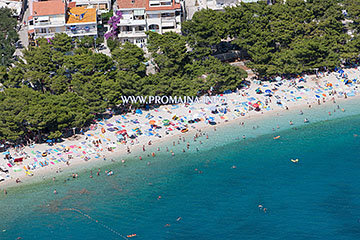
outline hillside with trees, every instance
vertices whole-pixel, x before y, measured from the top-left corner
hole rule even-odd
[[[293,0],[287,0],[285,4],[279,3],[272,5],[267,5],[265,1],[260,1],[256,3],[242,3],[236,7],[227,7],[224,12],[218,12],[208,9],[195,13],[192,20],[183,23],[182,30],[194,52],[205,55],[216,52],[221,42],[227,40],[249,53],[250,59],[249,66],[261,77],[270,77],[276,75],[286,75],[299,74],[303,72],[313,72],[317,69],[325,68],[332,69],[344,62],[356,62],[359,58],[360,45],[359,22],[360,0],[309,0],[305,1]],[[348,35],[349,30],[354,33]]]

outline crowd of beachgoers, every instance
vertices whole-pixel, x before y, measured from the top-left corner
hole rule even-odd
[[[135,110],[131,113],[113,116],[109,119],[97,122],[90,126],[90,130],[71,138],[67,139],[60,143],[47,143],[13,148],[1,153],[0,168],[0,186],[9,183],[30,182],[34,175],[53,177],[54,174],[73,168],[76,173],[76,166],[98,161],[109,162],[114,161],[115,156],[130,154],[138,149],[136,157],[142,159],[141,155],[151,155],[156,156],[154,152],[147,152],[148,146],[167,139],[171,136],[177,136],[179,140],[186,142],[188,149],[190,142],[201,136],[205,142],[208,137],[205,131],[210,126],[214,128],[221,123],[237,120],[241,122],[250,117],[263,115],[269,112],[288,110],[294,108],[307,108],[327,102],[335,103],[337,99],[345,99],[359,95],[360,77],[360,68],[352,68],[329,73],[320,73],[310,76],[306,75],[291,79],[278,78],[273,82],[252,81],[248,87],[223,95],[226,99],[222,98],[221,102],[200,102],[192,104],[182,104],[162,106],[151,110]],[[170,149],[166,148],[170,155],[175,153]]]

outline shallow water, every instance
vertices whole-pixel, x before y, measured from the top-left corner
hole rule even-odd
[[[321,106],[311,110],[306,109],[302,116],[297,113],[287,112],[277,116],[248,120],[244,127],[234,122],[209,133],[209,140],[201,137],[203,144],[191,142],[190,151],[186,149],[185,142],[173,147],[171,143],[162,143],[161,150],[167,146],[176,153],[174,157],[162,150],[156,157],[146,157],[141,161],[135,156],[129,156],[125,164],[117,163],[107,167],[115,172],[115,176],[105,176],[103,166],[101,176],[90,179],[88,172],[80,172],[80,178],[64,182],[68,176],[59,177],[57,181],[10,189],[7,197],[0,195],[0,239],[13,239],[20,237],[28,239],[122,239],[133,232],[138,235],[132,239],[360,239],[360,187],[357,182],[360,171],[360,109],[356,100],[350,100],[345,104],[346,112],[337,111],[330,116],[326,113],[333,110],[335,106]],[[303,124],[304,117],[310,118],[311,124]],[[260,203],[267,209],[266,213],[257,207]],[[297,165],[289,160],[295,158],[300,159]],[[295,126],[289,126],[289,120],[294,120]],[[52,193],[55,188],[58,192],[57,196]],[[272,138],[278,135],[282,136],[276,140]],[[181,152],[184,147],[187,153]],[[253,126],[259,126],[254,131]]]

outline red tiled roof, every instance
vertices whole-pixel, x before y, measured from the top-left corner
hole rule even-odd
[[[76,2],[71,2],[68,4],[68,8],[71,8],[76,7]]]
[[[148,4],[148,0],[117,0],[117,3],[118,9],[122,9],[137,8],[145,8]]]
[[[33,16],[56,15],[61,14],[65,14],[65,3],[60,0],[51,0],[49,1],[33,2]]]
[[[28,19],[29,20],[33,19],[33,16],[29,16]]]

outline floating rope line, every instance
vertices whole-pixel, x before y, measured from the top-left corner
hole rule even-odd
[[[83,212],[80,210],[73,208],[65,208],[62,210],[69,211],[73,211],[78,213],[89,219],[94,222],[109,230],[110,231],[126,240],[130,240],[129,239],[113,229],[106,225],[93,218],[87,214]]]

